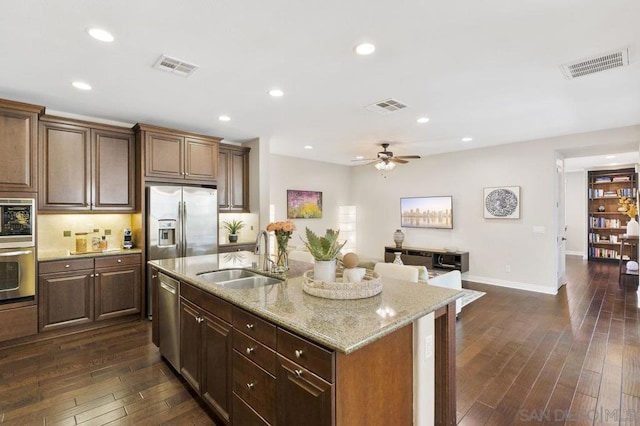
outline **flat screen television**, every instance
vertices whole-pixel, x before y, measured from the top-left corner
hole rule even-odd
[[[452,196],[427,196],[425,197],[408,197],[400,199],[401,219],[401,227],[412,228],[430,228],[453,229]]]

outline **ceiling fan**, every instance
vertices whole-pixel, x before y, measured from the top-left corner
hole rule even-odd
[[[371,162],[366,164],[374,164],[374,167],[379,170],[392,170],[398,164],[407,164],[409,159],[420,159],[421,157],[417,155],[398,156],[394,156],[392,152],[387,150],[389,143],[382,143],[383,151],[377,153],[377,158],[357,160],[352,161],[369,161]]]

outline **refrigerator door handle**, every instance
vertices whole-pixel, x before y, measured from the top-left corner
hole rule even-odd
[[[182,216],[183,238],[183,245],[184,249],[183,252],[183,256],[187,256],[188,243],[187,238],[187,219],[186,221],[187,215],[187,205],[186,201],[183,201],[182,206],[183,206],[182,211]]]

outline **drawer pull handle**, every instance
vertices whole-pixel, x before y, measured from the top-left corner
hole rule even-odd
[[[94,274],[90,274],[90,277],[94,277]]]
[[[299,350],[295,350],[294,353],[296,358],[301,358],[303,354],[303,350],[301,349]]]
[[[121,259],[117,259],[117,262],[120,263],[123,261]]]
[[[247,347],[246,350],[247,355],[251,355],[254,351],[254,348],[252,347]]]
[[[95,276],[98,277],[101,275],[97,273],[96,272]]]
[[[294,370],[294,374],[297,378],[301,378],[303,373],[303,371],[298,369],[296,369]]]
[[[70,266],[71,265],[67,264],[66,263],[65,268],[70,268]]]
[[[255,386],[253,382],[251,383],[247,383],[246,386],[248,390],[253,390],[254,386]]]
[[[204,318],[200,317],[196,317],[196,321],[199,323],[202,323],[204,320]]]
[[[254,329],[254,324],[246,324],[247,329],[251,330]]]

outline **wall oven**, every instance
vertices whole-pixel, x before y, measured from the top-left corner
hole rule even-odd
[[[14,198],[0,197],[0,303],[4,303],[22,300],[34,299],[35,294],[35,200],[31,198]]]
[[[19,299],[32,298],[35,294],[35,257],[34,248],[16,248],[14,249],[0,249],[0,303],[15,299]]]
[[[35,247],[35,200],[22,198],[0,198],[0,248]]]

